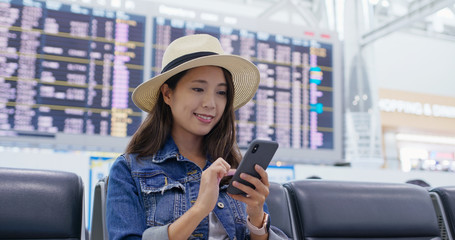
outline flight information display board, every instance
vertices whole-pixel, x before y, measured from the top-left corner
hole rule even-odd
[[[124,137],[132,135],[139,125],[142,119],[141,111],[131,101],[132,90],[143,81],[145,27],[146,17],[117,11],[90,8],[50,1],[16,0],[0,0],[0,136],[52,136],[56,134],[80,134]]]
[[[250,60],[258,66],[261,78],[259,88],[254,98],[246,105],[239,109],[236,113],[237,138],[239,146],[245,147],[255,138],[274,140],[280,144],[280,148],[307,149],[312,150],[321,149],[334,150],[334,105],[332,44],[315,40],[291,37],[263,32],[257,32],[229,27],[220,27],[176,19],[154,18],[152,60],[152,76],[158,75],[161,69],[162,56],[167,45],[175,39],[185,35],[203,33],[212,35],[219,38],[225,53],[239,55]],[[334,154],[331,158],[337,158]]]

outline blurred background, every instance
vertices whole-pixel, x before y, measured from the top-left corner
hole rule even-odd
[[[420,179],[435,187],[452,184],[455,180],[455,0],[449,0],[174,0],[76,0],[72,1],[0,0],[0,167],[47,169],[75,172],[82,177],[85,185],[87,211],[91,211],[92,191],[97,181],[109,174],[109,169],[116,157],[124,151],[129,139],[145,116],[131,101],[131,93],[138,84],[159,73],[163,51],[171,41],[186,34],[207,33],[219,38],[226,53],[244,56],[256,64],[261,72],[261,84],[253,100],[236,112],[238,143],[244,150],[254,138],[277,140],[281,146],[268,169],[271,181],[281,182],[316,177],[326,179],[389,182],[405,182],[412,179]]]

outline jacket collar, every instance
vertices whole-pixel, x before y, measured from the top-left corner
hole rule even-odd
[[[179,161],[183,160],[185,158],[183,156],[179,154],[179,152],[178,148],[173,139],[170,135],[166,141],[164,145],[161,149],[157,151],[157,153],[152,156],[151,161],[155,163],[161,163],[167,160],[168,159],[174,158],[178,160]]]
[[[146,157],[142,160],[146,159],[151,161],[154,163],[162,163],[169,159],[175,159],[178,161],[184,161],[186,158],[182,156],[179,152],[179,150],[172,137],[170,136],[169,136],[166,141],[164,145],[161,149],[157,151],[157,153],[150,157]],[[207,154],[207,158],[208,166],[214,161],[213,160],[211,156]]]

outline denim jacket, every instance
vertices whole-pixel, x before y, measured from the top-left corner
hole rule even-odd
[[[161,239],[168,239],[167,227],[186,212],[195,202],[197,198],[202,171],[206,169],[211,164],[208,160],[204,169],[202,169],[192,162],[179,154],[178,148],[170,137],[164,147],[154,155],[140,158],[135,154],[124,154],[118,157],[110,171],[107,198],[106,218],[109,239]],[[246,223],[247,216],[245,204],[231,198],[226,191],[227,186],[223,186],[220,190],[218,201],[213,211],[222,224],[230,239],[249,239],[249,232]],[[192,234],[189,239],[207,239],[209,230],[208,217],[205,217],[200,223]],[[269,233],[269,239],[287,239],[279,229],[271,227]]]

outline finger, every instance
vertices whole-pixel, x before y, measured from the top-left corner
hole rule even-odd
[[[233,181],[234,186],[243,191],[247,194],[246,195],[238,194],[234,194],[227,193],[234,199],[243,202],[247,205],[252,206],[263,205],[264,202],[259,199],[265,199],[263,198],[262,198],[251,188],[247,186],[240,183],[238,184],[240,185],[234,184],[237,181]],[[252,194],[247,193],[251,190]]]
[[[217,162],[223,165],[224,166],[230,166],[228,162],[222,158],[220,157],[214,162]]]
[[[230,166],[224,159],[220,158],[219,158],[214,162],[213,162],[209,168],[215,169],[216,168],[220,168],[224,169],[224,170],[227,174],[228,170],[229,172]]]
[[[217,173],[218,173],[222,172],[223,174],[227,173],[229,169],[224,165],[219,163],[215,164],[213,164],[207,169],[209,169]]]
[[[240,176],[240,178],[250,183],[255,186],[256,189],[260,188],[264,185],[261,180],[255,177],[245,173],[241,173]]]
[[[230,164],[222,158],[221,157],[217,159],[214,163],[215,164],[219,164],[221,165],[228,170],[230,169]]]
[[[247,195],[239,194],[234,194],[228,193],[228,195],[232,197],[232,198],[236,200],[241,201],[247,204],[247,205],[251,203],[252,202],[250,196],[246,194]]]
[[[222,178],[228,173],[228,169],[225,168],[225,166],[219,165],[217,166],[213,166],[213,170],[214,170],[216,175],[218,184],[219,184]]]
[[[267,197],[269,193],[269,186],[267,185],[265,185],[269,183],[268,182],[266,178],[266,184],[263,181],[253,176],[243,173],[240,176],[242,179],[254,185],[255,189],[250,188],[254,191],[251,193],[246,193],[250,195],[255,194],[259,194],[263,196]],[[262,171],[265,171],[262,169],[261,167]]]
[[[270,186],[268,179],[268,175],[267,173],[260,165],[256,164],[255,167],[256,172],[260,175],[261,179],[262,183],[268,187]]]
[[[227,174],[229,170],[228,165],[223,164],[224,159],[219,158],[207,169],[202,173],[206,175],[210,178],[207,179],[211,179],[215,178],[218,183],[219,185],[219,183],[223,177]]]
[[[234,199],[238,201],[245,202],[243,203],[249,204],[246,202],[249,202],[249,199],[246,197],[240,194],[232,194],[228,193],[229,196]]]
[[[225,176],[233,176],[235,174],[236,170],[237,169],[229,169],[229,170]]]
[[[238,189],[243,191],[248,197],[250,197],[254,196],[258,194],[255,189],[254,189],[249,186],[244,184],[237,181],[233,181],[232,183],[234,187],[238,188]],[[241,175],[247,175],[243,173],[242,173]]]

